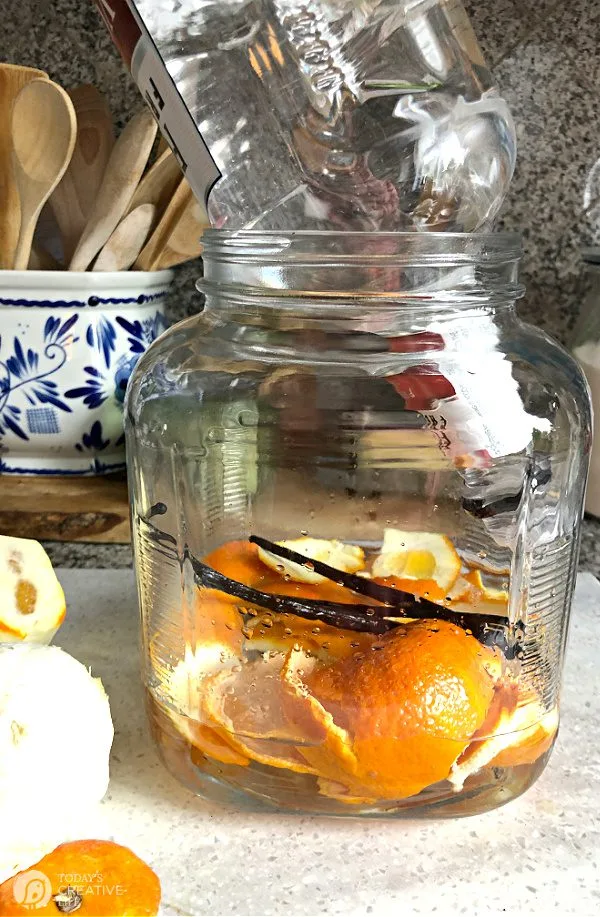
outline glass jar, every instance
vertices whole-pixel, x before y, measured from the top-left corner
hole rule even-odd
[[[583,302],[571,344],[573,353],[583,369],[590,388],[592,404],[596,417],[600,409],[600,248],[589,248],[582,252],[585,269]],[[591,453],[590,468],[585,501],[585,511],[600,517],[600,447],[595,441]]]
[[[548,337],[517,319],[519,240],[510,235],[213,232],[204,236],[206,309],[165,333],[139,362],[128,391],[127,432],[135,555],[142,619],[145,687],[153,733],[166,767],[198,794],[307,812],[337,814],[413,813],[469,814],[490,809],[521,794],[545,767],[557,732],[561,671],[574,583],[591,419],[585,382],[574,360]]]

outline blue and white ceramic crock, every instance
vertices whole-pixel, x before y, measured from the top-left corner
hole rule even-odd
[[[104,273],[98,272],[0,271],[0,473],[39,475],[93,475],[118,471],[125,467],[122,408],[127,381],[138,358],[166,327],[165,303],[173,271]]]

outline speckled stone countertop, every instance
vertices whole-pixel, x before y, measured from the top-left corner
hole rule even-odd
[[[588,574],[578,578],[564,679],[561,732],[546,772],[526,794],[499,810],[466,819],[330,819],[239,810],[199,799],[178,785],[159,762],[148,737],[138,666],[138,617],[131,571],[58,570],[67,595],[68,613],[57,642],[101,677],[109,695],[115,728],[109,792],[101,808],[106,835],[129,846],[153,866],[163,885],[162,915],[250,917],[257,915],[365,917],[369,915],[463,915],[467,917],[536,917],[553,913],[562,917],[590,917],[600,911],[600,809],[597,788],[600,765],[600,728],[598,646],[600,639],[600,585]]]
[[[70,568],[125,568],[132,566],[132,553],[130,547],[125,545],[103,545],[72,543],[45,542],[44,545],[55,566]],[[590,572],[600,579],[600,520],[587,516],[583,526],[579,569]]]

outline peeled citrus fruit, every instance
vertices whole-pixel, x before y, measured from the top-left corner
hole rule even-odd
[[[397,588],[439,601],[447,596],[458,578],[461,570],[461,560],[449,538],[438,533],[404,531],[390,528],[385,530],[381,551],[373,563],[372,572],[375,579],[386,581]]]
[[[363,797],[371,794],[381,798],[403,798],[416,794],[426,787],[448,777],[453,764],[469,744],[473,735],[484,721],[494,694],[494,682],[486,667],[492,654],[462,629],[444,621],[426,620],[401,627],[379,639],[370,651],[328,666],[320,666],[307,676],[304,685],[308,697],[312,697],[331,715],[336,728],[343,730],[351,737],[350,750],[356,763],[347,755],[340,757],[337,775],[327,769],[324,776],[354,788],[363,787]]]
[[[316,539],[307,537],[294,540],[277,542],[279,545],[311,559],[325,563],[342,572],[354,573],[364,569],[365,564],[364,551],[360,547],[335,540]],[[259,547],[258,555],[264,564],[284,577],[300,583],[319,584],[325,582],[326,578],[314,572],[312,568],[283,558]]]
[[[41,643],[49,643],[63,621],[65,614],[65,597],[48,556],[40,543],[33,540],[0,536],[0,642],[12,642],[23,641]]]
[[[19,873],[0,885],[0,914],[5,915],[51,915],[55,917],[61,913],[75,913],[79,916],[102,917],[155,917],[158,913],[161,895],[160,881],[152,869],[129,849],[111,841],[99,840],[79,840],[60,845],[28,870]]]

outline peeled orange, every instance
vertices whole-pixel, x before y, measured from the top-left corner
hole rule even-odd
[[[47,554],[39,542],[32,540],[0,536],[0,642],[13,642],[24,641],[44,644],[49,643],[64,619],[66,606],[64,594]]]

